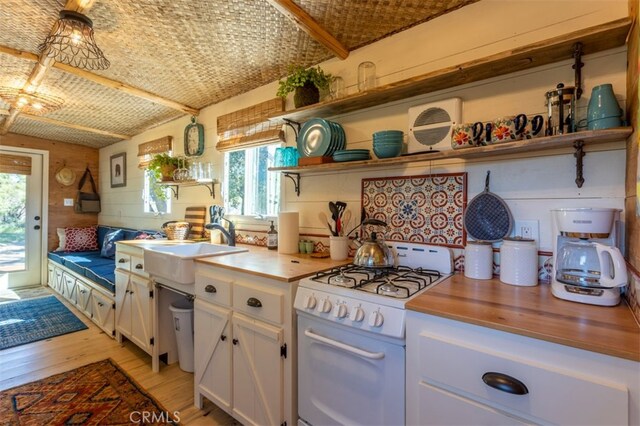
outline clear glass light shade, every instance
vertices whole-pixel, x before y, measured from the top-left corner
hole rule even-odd
[[[86,16],[76,12],[64,10],[60,12],[60,18],[57,22],[52,32],[39,47],[40,51],[45,53],[46,56],[54,59],[55,61],[68,64],[74,67],[91,70],[102,70],[106,69],[110,66],[110,62],[105,58],[103,53],[97,45],[95,41],[92,21]]]

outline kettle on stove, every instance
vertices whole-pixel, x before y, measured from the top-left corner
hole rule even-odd
[[[384,240],[379,239],[376,232],[372,232],[369,239],[359,243],[361,244],[354,255],[353,264],[359,266],[367,268],[389,268],[394,266],[395,262],[395,258],[390,248],[385,244]],[[365,219],[360,225],[367,225],[388,226],[385,222],[375,219]],[[356,227],[352,232],[359,227]]]

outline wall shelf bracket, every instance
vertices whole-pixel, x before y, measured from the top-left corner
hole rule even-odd
[[[291,179],[294,185],[294,189],[298,198],[300,195],[300,173],[287,172],[283,172],[283,175],[288,178]]]
[[[285,125],[290,127],[293,129],[297,139],[299,133],[301,128],[301,124],[298,122],[287,118],[283,118],[284,124]]]
[[[575,71],[575,82],[574,84],[576,88],[576,100],[580,99],[583,92],[582,85],[581,69],[585,64],[581,62],[581,58],[583,53],[583,46],[581,42],[576,42],[573,47],[573,52],[574,64],[572,67]]]
[[[211,197],[215,200],[215,186],[216,182],[214,179],[213,181],[207,182],[188,181],[184,182],[163,182],[159,184],[163,186],[167,187],[171,190],[174,197],[178,200],[179,198],[180,187],[187,187],[202,186],[206,187],[209,191]]]
[[[586,155],[584,151],[584,141],[579,140],[574,142],[573,146],[575,150],[574,155],[576,159],[576,177],[575,182],[578,188],[582,187],[584,183],[583,170],[583,157]]]

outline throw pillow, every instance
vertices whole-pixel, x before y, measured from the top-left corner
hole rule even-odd
[[[56,230],[59,241],[59,246],[53,251],[64,251],[65,249],[65,244],[66,240],[65,235],[65,229],[63,228],[57,228]]]
[[[100,250],[97,243],[97,229],[96,225],[91,227],[81,228],[65,228],[65,252],[94,251]]]
[[[125,235],[124,231],[120,229],[107,233],[103,241],[101,252],[101,256],[107,258],[114,258],[116,251],[116,242],[124,239]]]

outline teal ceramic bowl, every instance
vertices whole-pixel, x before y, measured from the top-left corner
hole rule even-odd
[[[375,154],[378,158],[389,158],[396,157],[401,154],[402,148],[402,143],[394,146],[373,146],[373,150]]]
[[[378,137],[387,136],[391,136],[398,137],[402,138],[404,134],[403,131],[395,130],[382,130],[384,131],[380,131],[373,133],[373,137],[374,139]]]

